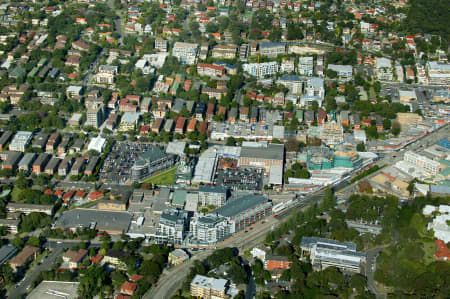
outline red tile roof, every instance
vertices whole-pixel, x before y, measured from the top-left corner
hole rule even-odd
[[[86,192],[82,190],[78,190],[75,195],[75,197],[80,198],[84,198],[86,196]]]
[[[88,198],[91,200],[95,200],[100,198],[104,196],[103,193],[102,193],[99,191],[94,191],[90,193],[89,192]]]
[[[450,260],[450,251],[444,241],[440,240],[436,240],[435,243],[438,251],[434,253],[434,254],[437,259],[444,260]]]
[[[127,281],[121,286],[120,291],[120,292],[125,294],[132,295],[135,291],[137,287],[137,283]]]
[[[91,262],[95,264],[100,262],[103,258],[103,256],[101,255],[97,255],[95,256],[94,256],[90,258]]]
[[[144,276],[142,275],[135,274],[131,276],[130,280],[134,282],[136,282],[144,278]]]

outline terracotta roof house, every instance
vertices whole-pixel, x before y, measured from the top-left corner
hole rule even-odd
[[[25,266],[34,259],[36,258],[40,250],[38,247],[29,246],[25,246],[20,253],[13,258],[11,259],[9,263],[12,269],[16,272],[18,271]]]
[[[67,251],[62,257],[64,262],[68,263],[70,269],[74,269],[78,268],[82,261],[87,255],[88,251],[84,249],[79,249],[78,251],[70,250]]]
[[[128,282],[128,281],[124,283],[123,283],[121,287],[120,288],[120,292],[127,295],[133,295],[137,287],[137,283],[133,282]]]

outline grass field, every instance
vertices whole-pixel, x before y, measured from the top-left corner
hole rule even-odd
[[[157,185],[173,185],[175,180],[175,173],[177,166],[174,166],[166,171],[150,177],[144,180],[143,179],[143,183],[149,183]]]

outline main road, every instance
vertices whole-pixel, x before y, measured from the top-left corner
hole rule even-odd
[[[279,213],[277,219],[272,216],[262,221],[246,231],[242,231],[218,244],[215,248],[236,247],[241,252],[251,248],[261,243],[264,239],[268,231],[274,228],[281,220],[289,215],[295,210],[307,207],[310,203],[319,201],[323,192],[319,192],[305,197],[297,202],[295,206],[289,208]],[[163,273],[158,282],[157,286],[154,287],[143,297],[147,299],[168,299],[181,287],[193,264],[194,260],[201,260],[207,257],[213,251],[210,249],[201,252],[185,263],[178,265]],[[441,139],[449,136],[449,126],[445,125],[437,130],[405,146],[402,150],[417,150],[423,148],[424,145],[434,143]],[[376,163],[379,165],[392,165],[401,159],[401,153],[395,152],[386,155]],[[351,184],[346,186],[342,186],[340,192],[345,194],[353,188],[355,184]],[[377,253],[382,249],[377,249],[373,254]]]

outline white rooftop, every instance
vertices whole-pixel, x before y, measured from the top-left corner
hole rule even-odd
[[[99,136],[94,138],[90,141],[90,142],[88,146],[88,150],[94,150],[100,153],[101,153],[106,142],[106,139]]]

